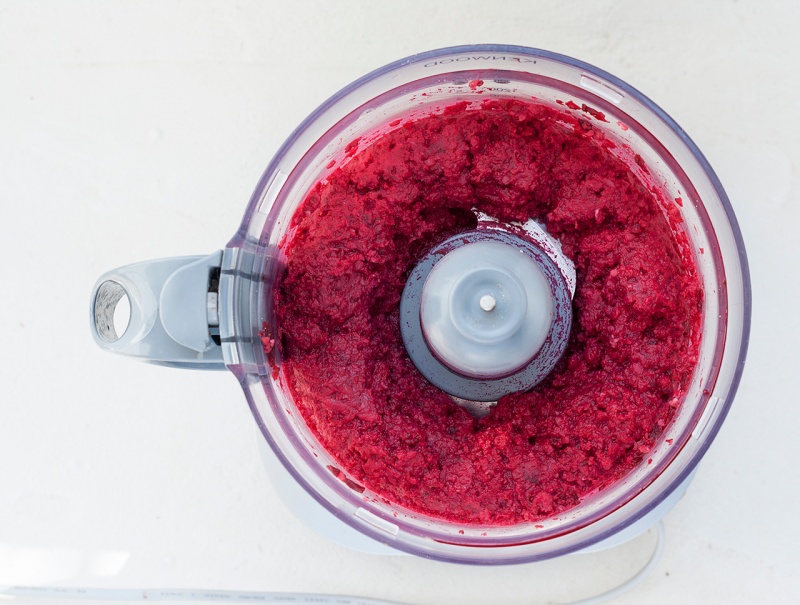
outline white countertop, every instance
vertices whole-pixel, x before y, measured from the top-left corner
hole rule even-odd
[[[253,420],[232,374],[170,370],[126,360],[101,351],[91,339],[88,324],[89,297],[95,278],[110,268],[149,258],[212,252],[225,244],[236,229],[261,172],[293,127],[329,95],[370,70],[415,52],[458,44],[486,42],[517,44],[561,52],[604,68],[644,92],[679,122],[710,159],[728,192],[742,227],[752,271],[754,308],[749,359],[734,407],[683,500],[666,516],[666,552],[655,573],[617,603],[796,603],[800,598],[800,522],[791,510],[800,497],[798,476],[800,407],[796,401],[800,240],[800,5],[794,1],[550,2],[407,1],[181,2],[34,2],[0,0],[0,249],[4,263],[0,289],[3,345],[0,356],[0,585],[90,586],[112,588],[173,587],[318,592],[371,596],[415,604],[556,603],[591,595],[621,582],[645,562],[654,542],[650,533],[612,551],[499,569],[456,566],[409,557],[364,555],[329,542],[298,521],[282,504],[260,465]]]

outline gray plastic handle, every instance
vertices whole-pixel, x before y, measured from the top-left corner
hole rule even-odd
[[[210,328],[219,324],[216,292],[209,292],[211,271],[221,266],[223,250],[207,256],[176,257],[137,263],[121,267],[102,275],[94,286],[91,305],[91,329],[95,342],[104,349],[155,364],[200,369],[225,369],[221,348],[212,338]],[[121,330],[114,324],[114,314],[119,303],[127,297],[131,312],[126,326]]]

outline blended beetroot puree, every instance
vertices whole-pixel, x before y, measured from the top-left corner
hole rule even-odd
[[[614,146],[588,120],[532,103],[509,100],[453,105],[441,113],[411,121],[377,138],[314,187],[292,218],[292,233],[285,245],[288,266],[276,296],[285,375],[300,412],[313,433],[351,478],[389,501],[432,516],[456,522],[503,525],[540,520],[576,506],[583,497],[619,479],[642,460],[673,415],[696,364],[702,294],[692,259],[674,234],[659,198],[607,149]],[[405,280],[417,261],[437,242],[476,225],[475,209],[505,222],[537,219],[557,238],[577,268],[573,331],[567,352],[551,375],[532,391],[504,396],[486,418],[476,419],[421,377],[404,350],[399,327],[399,303]]]

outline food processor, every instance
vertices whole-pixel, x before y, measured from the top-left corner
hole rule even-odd
[[[224,248],[206,256],[172,258],[132,264],[106,273],[96,282],[90,306],[93,339],[104,349],[156,364],[183,368],[231,370],[240,383],[257,425],[265,466],[291,508],[317,530],[345,544],[373,553],[406,553],[444,561],[486,565],[528,562],[615,545],[651,528],[679,499],[729,411],[741,375],[749,335],[750,291],[748,268],[740,231],[725,192],[705,158],[679,126],[648,98],[612,75],[581,61],[546,51],[516,46],[474,45],[435,50],[400,60],[362,77],[327,100],[295,130],[273,158],[256,187],[238,231]],[[584,498],[578,506],[538,522],[499,526],[451,522],[404,508],[359,485],[319,442],[298,411],[283,373],[274,293],[286,261],[284,246],[294,214],[312,187],[352,156],[352,142],[364,146],[382,136],[393,122],[426,116],[454,103],[489,99],[530,99],[559,111],[578,113],[614,143],[612,153],[625,162],[643,183],[658,189],[670,203],[662,209],[677,237],[687,243],[703,287],[702,332],[694,375],[672,419],[640,464],[612,485]],[[504,394],[533,388],[556,364],[569,336],[575,271],[557,242],[536,223],[499,224],[490,216],[478,216],[478,229],[451,237],[426,254],[409,277],[401,303],[401,330],[409,357],[425,378],[479,416]],[[125,301],[131,311],[125,326],[115,321],[115,313]]]

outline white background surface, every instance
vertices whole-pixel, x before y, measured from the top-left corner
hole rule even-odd
[[[752,269],[754,312],[749,362],[733,410],[686,496],[666,518],[668,549],[656,573],[618,603],[799,603],[800,525],[797,515],[800,405],[797,400],[800,189],[800,4],[786,1],[556,2],[439,1],[375,2],[0,2],[0,336],[0,583],[119,587],[182,587],[346,593],[424,604],[554,603],[598,593],[630,576],[645,560],[654,541],[648,534],[615,551],[508,568],[460,567],[413,558],[366,556],[327,542],[297,521],[280,503],[257,458],[254,424],[233,375],[172,370],[136,363],[100,351],[89,337],[88,310],[92,283],[105,270],[142,259],[213,252],[232,236],[263,168],[293,127],[329,95],[366,72],[414,52],[456,44],[486,42],[530,45],[574,56],[608,70],[644,92],[676,119],[707,155],[725,185],[741,223]]]

